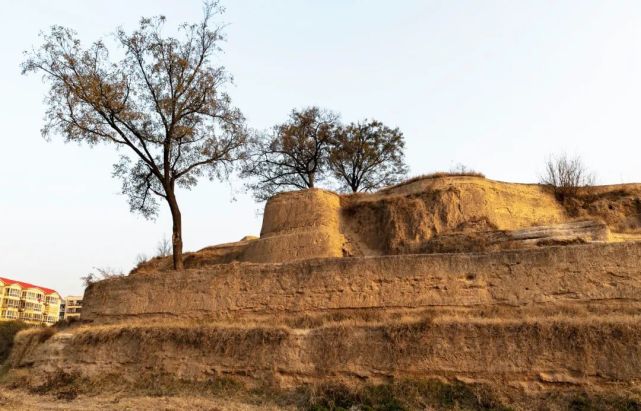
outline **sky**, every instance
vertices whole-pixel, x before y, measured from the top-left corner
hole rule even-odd
[[[450,169],[459,163],[482,172],[490,179],[515,182],[537,182],[548,155],[564,152],[580,156],[601,184],[641,181],[641,1],[541,0],[523,1],[337,0],[226,0],[226,13],[219,18],[227,38],[215,63],[224,65],[235,78],[227,90],[253,129],[264,129],[285,120],[291,109],[316,105],[338,112],[345,123],[372,117],[403,131],[406,141],[406,158],[412,175]],[[171,234],[171,218],[164,208],[154,222],[130,213],[126,198],[120,194],[120,182],[110,176],[118,155],[110,145],[94,148],[64,143],[59,135],[47,141],[41,137],[47,87],[39,75],[21,76],[19,67],[24,51],[39,46],[38,33],[55,24],[74,28],[85,45],[110,35],[118,27],[133,30],[141,16],[166,15],[168,34],[180,23],[200,20],[203,6],[199,0],[113,0],[106,2],[79,0],[1,0],[0,64],[0,275],[56,289],[63,295],[83,293],[81,277],[99,267],[129,272],[139,254],[152,255],[160,238]],[[193,191],[179,191],[186,251],[260,233],[262,204],[256,204],[237,178],[229,182],[202,181]]]

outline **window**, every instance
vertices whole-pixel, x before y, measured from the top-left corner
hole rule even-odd
[[[21,292],[19,289],[15,288],[8,288],[5,290],[5,294],[9,296],[18,297],[20,297],[21,293]]]
[[[24,307],[26,308],[24,309],[35,311],[42,311],[42,304],[31,302],[25,302]]]

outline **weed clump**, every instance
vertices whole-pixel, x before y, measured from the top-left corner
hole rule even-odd
[[[82,377],[81,377],[76,373],[68,373],[59,369],[54,372],[46,375],[42,384],[30,388],[31,393],[40,395],[51,394],[55,396],[58,399],[70,401],[75,399],[82,391],[82,387],[85,385]]]

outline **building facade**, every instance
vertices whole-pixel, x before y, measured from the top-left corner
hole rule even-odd
[[[64,302],[65,307],[64,310],[64,319],[75,318],[79,318],[81,314],[83,298],[82,296],[67,296]]]
[[[51,325],[58,321],[60,309],[61,299],[59,294],[55,290],[23,282],[0,277],[0,321],[5,321],[20,320],[29,323]]]

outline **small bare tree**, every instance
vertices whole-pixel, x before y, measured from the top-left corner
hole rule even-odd
[[[241,176],[251,180],[246,186],[253,192],[256,199],[262,201],[281,191],[289,189],[301,189],[314,188],[319,180],[323,178],[327,170],[327,159],[330,142],[334,135],[338,122],[338,116],[331,112],[313,107],[301,111],[293,110],[288,122],[275,126],[272,132],[259,135],[251,142],[248,159],[244,164]]]
[[[93,267],[94,271],[90,272],[86,276],[82,276],[81,279],[86,288],[97,281],[106,279],[124,276],[122,270],[118,270],[112,267]]]
[[[556,156],[550,156],[546,162],[544,174],[540,178],[540,183],[553,187],[554,191],[558,198],[562,200],[567,197],[576,195],[579,188],[592,185],[594,184],[594,177],[584,164],[579,156],[569,157],[566,153]]]
[[[342,190],[354,192],[375,190],[381,187],[398,183],[407,174],[407,167],[404,161],[404,137],[398,128],[392,129],[376,120],[349,124],[351,125],[340,127],[331,142],[331,147],[329,157],[329,167],[333,175],[338,181]]]
[[[238,109],[234,108],[223,87],[230,79],[224,68],[212,63],[222,38],[221,27],[212,27],[212,17],[221,10],[215,2],[206,2],[204,10],[204,18],[199,24],[184,24],[180,26],[180,38],[164,36],[162,30],[165,20],[164,16],[140,19],[139,28],[131,33],[119,29],[114,37],[124,56],[121,61],[112,61],[106,43],[99,40],[84,49],[75,32],[67,28],[55,26],[44,36],[41,48],[28,53],[22,67],[23,73],[40,72],[50,87],[46,103],[48,107],[43,135],[61,134],[67,141],[83,142],[92,145],[100,143],[112,144],[123,152],[120,162],[114,166],[114,175],[122,179],[122,192],[128,196],[131,209],[151,219],[158,211],[158,199],[167,203],[172,217],[173,264],[175,269],[182,269],[182,218],[176,195],[176,187],[190,189],[203,174],[211,178],[226,178],[234,161],[241,157],[245,138],[244,118]]]
[[[140,253],[136,255],[135,262],[134,261],[135,266],[139,266],[149,261],[149,257],[144,253]]]
[[[162,238],[157,244],[156,249],[156,256],[161,257],[166,257],[171,255],[172,251],[172,247],[171,243],[168,238],[167,238],[164,234]]]

